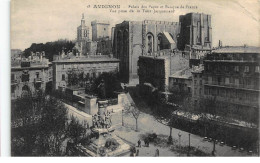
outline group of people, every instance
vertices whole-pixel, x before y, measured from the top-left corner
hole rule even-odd
[[[97,115],[96,113],[93,117],[92,115],[92,123],[94,128],[107,128],[111,127],[112,123],[111,119],[111,115],[110,112],[107,111],[107,113],[104,112],[102,117],[99,112]]]
[[[139,155],[139,149],[137,149],[134,147],[133,151],[132,156],[134,156],[134,157]],[[147,139],[144,140],[145,146],[145,147],[149,147],[149,140]],[[155,157],[159,157],[159,149],[156,149],[155,153]],[[137,143],[138,144],[137,147],[140,148],[141,148],[141,140],[139,139]]]

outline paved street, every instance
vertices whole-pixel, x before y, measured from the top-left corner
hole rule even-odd
[[[117,126],[115,133],[122,138],[134,144],[136,144],[139,139],[139,134],[149,133],[153,133],[165,135],[169,136],[170,129],[169,127],[155,120],[151,115],[144,113],[141,114],[138,120],[138,124],[139,132],[134,131],[135,129],[135,119],[130,116],[132,115],[124,115],[124,123],[126,127],[122,127],[122,111],[118,108],[112,114],[112,122],[113,126]],[[178,154],[173,152],[166,148],[159,148],[152,145],[149,147],[142,147],[139,151],[140,156],[153,156],[155,152],[156,148],[160,149],[160,156],[177,156]],[[207,153],[211,153],[213,146],[212,142],[203,141],[203,138],[199,136],[191,134],[191,145],[198,148]],[[245,156],[248,154],[245,152],[240,152],[237,150],[233,150],[228,146],[221,146],[216,143],[216,156]],[[77,117],[82,123],[85,119],[86,121],[91,124],[91,116],[71,106],[66,104],[68,108],[68,114]],[[180,131],[181,135],[181,146],[188,145],[188,133],[174,128],[173,127],[172,134],[173,139],[179,140],[178,134]]]

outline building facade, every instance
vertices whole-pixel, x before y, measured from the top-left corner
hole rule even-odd
[[[191,89],[192,81],[191,70],[189,67],[182,70],[178,71],[170,76],[169,79],[169,91],[172,92],[184,92],[188,94],[191,94]]]
[[[200,66],[195,66],[191,69],[192,79],[191,90],[192,88],[192,98],[194,102],[195,103],[197,104],[201,97],[204,96],[204,83],[203,76],[204,66],[202,65],[198,65]]]
[[[111,57],[102,55],[90,56],[86,57],[74,56],[72,54],[69,56],[65,56],[54,61],[53,62],[53,89],[58,90],[56,89],[65,90],[66,87],[70,86],[69,81],[70,78],[71,80],[71,76],[70,76],[72,71],[79,74],[82,74],[82,78],[86,77],[91,78],[95,78],[105,72],[118,72],[119,68],[119,60]]]
[[[14,60],[12,60],[11,65],[11,99],[14,100],[20,97],[25,94],[30,94],[34,95],[38,90],[44,91],[47,89],[51,89],[52,75],[52,69],[51,64],[48,59],[44,58],[45,54],[44,52],[38,53],[40,52],[36,52],[31,54],[28,59],[22,58]]]
[[[242,120],[253,122],[257,122],[259,114],[259,95],[260,87],[259,89],[260,67],[260,49],[258,48],[248,47],[229,47],[218,49],[207,55],[204,61],[204,71],[203,75],[204,81],[204,98],[213,98],[217,101],[220,101],[220,106],[216,109],[218,114],[220,114]]]
[[[139,58],[138,63],[138,67],[139,85],[142,86],[147,85],[147,84],[151,87],[156,88],[158,91],[163,92],[169,92],[170,86],[170,77],[177,72],[188,68],[188,62],[189,64],[188,56],[185,57],[182,53],[173,52],[170,50],[165,49],[160,51],[151,53],[151,55],[141,56]]]
[[[114,56],[120,60],[120,77],[123,82],[128,82],[132,79],[137,78],[137,62],[139,56],[149,55],[154,52],[166,49],[176,49],[185,50],[185,47],[191,47],[194,49],[207,49],[207,50],[211,48],[211,16],[203,14],[190,13],[185,15],[180,16],[180,22],[153,21],[148,20],[140,21],[125,21],[119,24],[117,24],[113,30],[114,35],[113,40],[113,52]]]

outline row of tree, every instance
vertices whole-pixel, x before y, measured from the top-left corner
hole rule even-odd
[[[68,51],[72,51],[72,50],[75,45],[75,43],[69,40],[64,39],[60,39],[60,40],[52,42],[48,42],[44,44],[42,43],[32,43],[30,47],[25,49],[24,52],[24,56],[27,57],[31,55],[31,52],[38,52],[45,51],[46,58],[50,60],[51,61],[53,60],[53,56],[56,55],[58,55],[63,49],[66,54]]]

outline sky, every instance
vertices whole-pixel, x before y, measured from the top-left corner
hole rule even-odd
[[[111,27],[126,20],[142,21],[143,20],[157,20],[179,22],[179,15],[182,15],[191,12],[210,14],[212,17],[212,36],[213,46],[217,46],[220,39],[223,43],[223,45],[238,46],[246,44],[250,46],[260,46],[259,37],[260,39],[259,33],[260,27],[259,23],[260,11],[260,2],[257,0],[195,0],[123,0],[78,0],[11,0],[11,48],[24,50],[24,49],[29,47],[33,43],[45,43],[49,41],[54,41],[60,39],[67,39],[72,40],[76,38],[76,29],[80,24],[82,13],[84,13],[87,26],[91,27],[91,21],[96,20],[106,20],[110,21]],[[171,6],[183,6],[183,9],[175,9],[174,13],[164,13],[158,14],[138,12],[130,13],[112,13],[108,8],[94,8],[94,5],[120,5],[120,10],[129,10],[129,5],[139,5],[137,6],[145,5],[149,7],[166,5]]]

